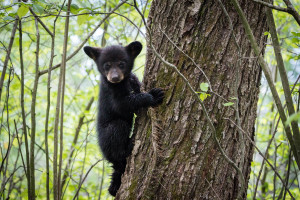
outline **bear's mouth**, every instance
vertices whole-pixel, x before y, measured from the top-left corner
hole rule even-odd
[[[108,81],[112,83],[118,83],[122,81],[124,79],[109,79],[108,77]]]

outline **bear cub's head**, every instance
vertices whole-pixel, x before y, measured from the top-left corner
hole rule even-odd
[[[129,76],[134,64],[134,59],[138,56],[142,49],[142,45],[139,41],[135,41],[126,46],[116,45],[110,46],[103,48],[84,46],[84,50],[87,55],[94,60],[100,73],[111,83],[119,83],[127,77]]]

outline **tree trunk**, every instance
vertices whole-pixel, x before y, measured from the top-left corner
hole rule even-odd
[[[161,62],[148,47],[147,52],[147,60],[144,78],[144,86],[146,91],[155,87],[166,88],[165,98],[163,104],[157,108],[139,111],[135,126],[135,146],[122,179],[122,184],[116,199],[235,199],[241,188],[237,171],[224,159],[217,147],[202,108],[180,76],[173,70]],[[161,29],[186,54],[190,56],[205,73],[209,79],[214,93],[203,101],[210,117],[213,121],[221,146],[228,157],[236,163],[243,172],[246,183],[246,187],[242,194],[246,199],[246,191],[250,173],[250,166],[253,155],[253,147],[245,136],[245,156],[240,155],[240,142],[237,127],[229,119],[237,122],[234,107],[223,106],[226,101],[235,101],[230,98],[235,96],[234,88],[238,86],[239,111],[241,127],[254,139],[254,127],[261,75],[261,69],[258,64],[239,18],[229,1],[223,1],[225,7],[230,15],[242,58],[239,74],[237,72],[238,49],[235,44],[229,25],[228,19],[222,10],[218,1],[198,0],[174,0],[162,1],[154,0],[149,14],[148,23],[153,35],[153,45],[160,55],[169,62],[175,65],[188,80],[196,91],[200,91],[200,83],[207,82],[202,72],[194,65],[192,61],[172,44],[162,32]],[[245,0],[240,2],[260,46],[264,50],[266,23],[265,9],[249,0]]]

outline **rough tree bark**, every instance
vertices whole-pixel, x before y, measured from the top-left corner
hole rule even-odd
[[[226,162],[218,150],[200,105],[181,78],[174,71],[163,64],[148,47],[146,67],[144,77],[144,86],[146,91],[154,87],[167,88],[165,99],[162,105],[154,109],[139,112],[135,125],[135,146],[122,179],[122,185],[115,199],[236,199],[241,186],[236,170]],[[213,91],[229,101],[234,95],[234,89],[236,85],[236,62],[238,58],[238,50],[236,46],[226,17],[217,1],[199,0],[174,0],[162,1],[154,0],[149,14],[148,23],[153,35],[153,44],[157,51],[169,62],[175,65],[188,80],[196,91],[200,91],[199,84],[207,81],[199,69],[184,54],[174,47],[162,32],[166,33],[168,37],[197,63],[209,78]],[[238,16],[230,2],[222,0],[232,20],[235,34],[241,50],[242,61],[241,63],[238,83],[239,113],[242,128],[249,133],[252,139],[254,135],[254,127],[261,74],[261,69],[258,64]],[[237,121],[233,107],[224,107],[224,100],[213,93],[204,102],[207,109],[217,131],[217,136],[226,154],[241,168],[247,184],[250,176],[250,165],[253,155],[253,147],[245,136],[245,156],[239,156],[240,142],[238,138],[238,129],[227,118]],[[254,3],[250,0],[244,0],[239,2],[246,14],[254,34],[262,49],[264,49],[266,22],[265,9],[260,5]],[[246,198],[246,189],[243,193],[243,198]]]

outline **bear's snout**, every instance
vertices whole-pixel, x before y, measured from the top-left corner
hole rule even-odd
[[[117,83],[121,82],[124,78],[124,75],[122,71],[117,67],[114,67],[110,69],[107,76],[108,81],[112,83]]]

